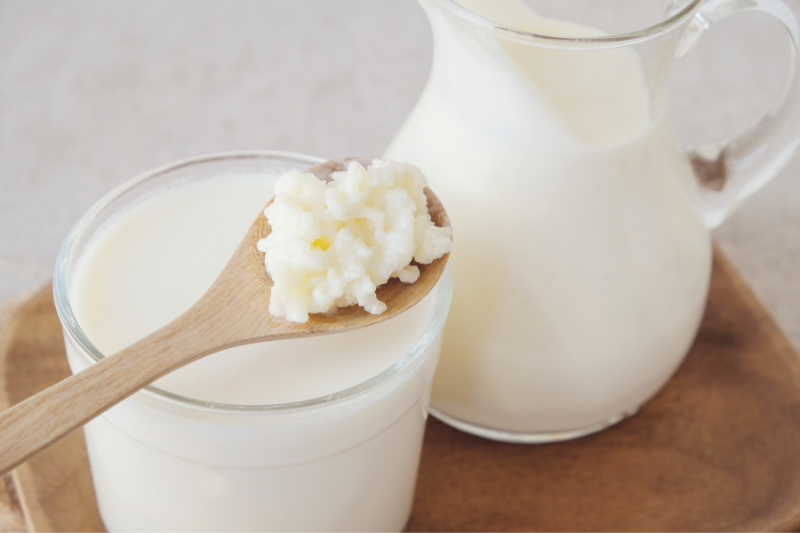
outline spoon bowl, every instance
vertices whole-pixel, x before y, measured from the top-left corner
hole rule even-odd
[[[256,248],[257,242],[269,235],[271,229],[262,211],[251,226],[222,272],[205,294],[185,313],[153,333],[0,414],[0,474],[5,473],[142,388],[168,373],[210,354],[240,345],[340,332],[368,326],[391,318],[409,309],[424,298],[437,283],[447,263],[448,254],[427,265],[419,265],[420,277],[414,284],[406,284],[395,278],[378,288],[376,296],[388,306],[384,313],[374,316],[358,306],[343,307],[330,314],[312,314],[304,324],[270,316],[268,312],[272,283],[266,272],[263,253]],[[329,181],[333,172],[343,170],[353,160],[368,166],[370,160],[348,158],[328,161],[305,171]],[[430,217],[437,226],[451,226],[446,212],[433,192],[425,188]]]

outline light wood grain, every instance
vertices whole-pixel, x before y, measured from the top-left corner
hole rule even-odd
[[[27,532],[28,530],[13,479],[11,474],[0,476],[0,532],[7,533],[12,533]]]
[[[12,474],[10,473],[4,475],[0,475],[0,532],[7,533],[23,532],[28,531],[25,521],[25,517],[18,496]],[[2,335],[4,328],[13,315],[19,304],[16,299],[11,299],[0,303],[0,337]],[[4,400],[0,399],[0,405],[3,405]],[[2,387],[0,387],[0,395],[2,395]],[[5,405],[9,405],[6,401]]]
[[[88,472],[88,459],[83,430],[77,430],[13,470],[13,479],[29,531],[105,531],[96,506],[92,479]],[[64,340],[60,322],[54,307],[52,286],[48,286],[22,305],[0,337],[0,409],[11,407],[71,375],[64,348]]]
[[[257,250],[256,243],[270,234],[270,227],[265,217],[259,214],[223,271],[208,291],[189,310],[167,325],[123,350],[94,364],[31,398],[0,414],[0,474],[9,471],[33,455],[147,385],[174,370],[215,352],[245,344],[326,334],[361,328],[387,320],[409,309],[425,297],[436,284],[446,265],[448,255],[420,268],[420,278],[413,284],[405,284],[394,278],[377,289],[378,298],[387,305],[387,311],[375,316],[357,306],[343,308],[331,315],[311,315],[307,323],[295,323],[272,317],[268,311],[272,283],[265,271],[263,254]],[[429,211],[435,224],[450,226],[446,213],[433,192],[425,189]],[[309,170],[325,177],[342,168],[349,159],[326,162]]]

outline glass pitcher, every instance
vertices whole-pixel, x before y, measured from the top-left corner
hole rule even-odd
[[[454,229],[455,294],[433,392],[434,415],[455,427],[484,437],[515,442],[547,442],[581,436],[604,428],[632,414],[662,387],[686,355],[700,323],[708,290],[712,253],[709,229],[721,224],[738,204],[776,174],[798,147],[800,118],[795,70],[800,2],[790,0],[419,0],[431,22],[435,47],[432,74],[418,104],[388,149],[386,157],[418,164],[448,210]],[[781,96],[769,113],[745,135],[713,145],[688,149],[680,143],[666,115],[667,81],[673,59],[688,53],[708,25],[740,10],[761,10],[779,18],[792,40],[792,62]]]

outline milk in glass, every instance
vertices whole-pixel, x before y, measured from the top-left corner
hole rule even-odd
[[[380,324],[347,333],[242,346],[214,354],[171,373],[153,384],[157,389],[137,393],[87,425],[85,431],[95,487],[102,517],[109,530],[401,530],[409,515],[432,378],[439,352],[441,323],[447,308],[447,292],[438,288],[408,312]],[[68,293],[73,313],[83,333],[100,353],[111,354],[169,322],[191,306],[213,282],[270,197],[276,173],[235,172],[207,177],[198,169],[189,180],[179,179],[140,196],[107,218],[86,240],[72,272]],[[91,363],[86,351],[71,333],[67,335],[67,351],[74,372]]]

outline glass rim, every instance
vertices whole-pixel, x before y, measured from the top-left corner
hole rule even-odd
[[[691,0],[678,12],[658,23],[636,31],[596,37],[569,37],[532,33],[506,26],[481,16],[459,4],[454,0],[429,0],[440,5],[461,18],[490,31],[499,31],[512,40],[529,43],[533,41],[548,46],[556,48],[605,48],[623,46],[645,40],[668,31],[691,15],[703,0]]]
[[[114,188],[99,199],[81,216],[68,233],[58,253],[54,274],[53,293],[56,310],[65,333],[78,348],[82,356],[88,356],[92,364],[105,358],[83,332],[71,307],[66,278],[67,270],[74,257],[75,247],[86,234],[88,227],[112,202],[128,191],[153,178],[189,166],[220,161],[271,159],[283,158],[311,165],[326,161],[322,158],[289,152],[249,150],[213,153],[183,159],[142,173]],[[449,263],[438,284],[439,293],[431,319],[424,331],[404,355],[387,368],[368,379],[351,387],[323,396],[300,401],[261,405],[231,404],[201,400],[170,392],[152,385],[145,386],[141,391],[160,400],[197,410],[228,414],[283,413],[322,407],[360,396],[380,387],[420,358],[435,339],[442,327],[449,310],[453,287],[452,268]]]

